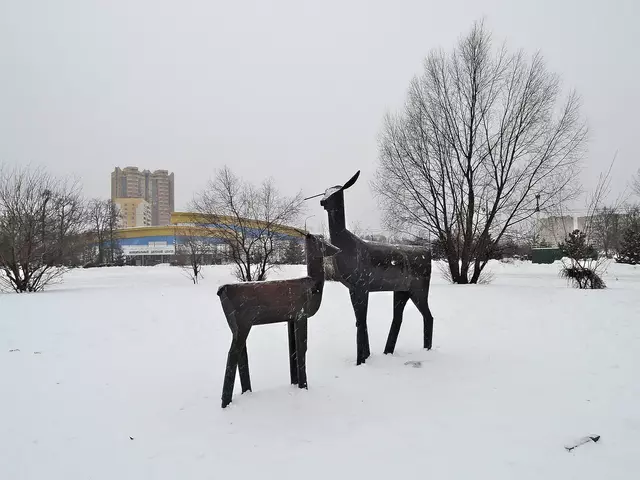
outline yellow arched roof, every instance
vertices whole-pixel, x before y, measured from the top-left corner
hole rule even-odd
[[[124,239],[129,238],[134,238],[160,236],[185,236],[197,234],[198,230],[202,232],[203,236],[210,236],[216,231],[212,229],[200,227],[196,224],[206,222],[206,217],[196,213],[184,212],[174,212],[171,216],[171,225],[165,226],[156,226],[134,227],[119,230],[119,237]],[[273,229],[279,233],[291,236],[298,237],[303,236],[303,232],[298,229],[282,225],[278,225]],[[256,220],[246,220],[245,223],[249,228],[261,228],[266,223]],[[222,217],[224,222],[232,222],[232,217]]]

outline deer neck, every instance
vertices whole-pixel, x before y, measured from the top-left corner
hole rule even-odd
[[[344,201],[342,197],[342,193],[340,191],[341,198],[338,199],[335,206],[328,211],[328,216],[329,228],[330,236],[333,243],[341,233],[342,234],[346,229],[345,210],[344,205]]]
[[[309,255],[307,259],[307,274],[313,281],[315,288],[322,288],[324,281],[324,265],[322,256],[313,256]]]

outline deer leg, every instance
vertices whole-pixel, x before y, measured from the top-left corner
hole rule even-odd
[[[308,332],[307,329],[307,316],[303,316],[295,321],[295,334],[297,358],[297,370],[298,384],[299,388],[308,388],[307,384],[306,365],[307,337]]]
[[[384,354],[393,354],[395,349],[396,344],[403,318],[403,311],[410,297],[409,292],[398,291],[394,291],[393,302],[393,318],[388,337],[384,351]]]
[[[248,362],[248,356],[246,343],[249,331],[240,335],[239,334],[238,351],[239,349],[238,367],[241,385],[242,389],[242,393],[244,393],[251,390],[251,386],[249,369]]]
[[[370,355],[369,340],[368,336],[367,323],[368,291],[359,290],[350,290],[350,296],[356,318],[357,336],[357,365],[363,364]]]
[[[289,356],[290,364],[290,372],[291,384],[296,385],[298,384],[298,366],[296,346],[295,325],[295,321],[291,319],[288,323]]]
[[[428,289],[426,293],[422,292],[418,294],[416,293],[412,293],[411,298],[413,302],[423,317],[424,332],[423,337],[423,347],[429,350],[432,348],[433,330],[433,318],[428,305]]]

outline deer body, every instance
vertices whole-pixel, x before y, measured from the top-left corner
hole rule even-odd
[[[342,245],[340,253],[335,256],[335,263],[342,283],[350,289],[355,289],[365,286],[369,292],[390,291],[409,291],[424,288],[426,282],[428,287],[431,271],[431,256],[430,251],[422,247],[400,246],[364,241],[346,229],[331,236],[331,242],[335,245]],[[354,251],[359,252],[355,257],[343,252]]]
[[[223,285],[218,291],[224,313],[232,333],[232,341],[228,356],[222,394],[222,407],[224,408],[231,402],[235,380],[236,370],[239,370],[242,389],[242,393],[251,390],[246,343],[250,329],[255,325],[260,325],[284,322],[288,323],[291,383],[307,389],[306,370],[307,328],[307,319],[317,312],[321,303],[324,284],[324,274],[323,255],[334,255],[338,250],[315,235],[306,234],[305,245],[307,264],[307,276],[302,278],[277,281],[251,282]]]
[[[424,336],[423,347],[429,350],[432,346],[433,318],[428,305],[428,296],[431,273],[431,253],[427,248],[419,247],[390,245],[364,241],[346,229],[344,202],[344,190],[353,185],[359,176],[359,172],[343,186],[339,186],[328,189],[320,203],[328,213],[331,242],[341,250],[335,257],[335,266],[340,280],[349,290],[356,318],[357,336],[357,364],[363,363],[370,355],[367,321],[368,296],[369,292],[394,291],[394,303],[393,318],[384,353],[393,353],[402,321],[404,308],[410,298],[423,316]]]

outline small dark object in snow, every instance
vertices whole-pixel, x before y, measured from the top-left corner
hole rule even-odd
[[[422,366],[422,361],[409,361],[405,362],[405,365],[410,365],[414,368],[421,368]]]
[[[9,353],[15,352],[19,352],[21,350],[17,349],[11,349],[10,348]]]
[[[130,440],[134,440],[134,437],[129,436]]]
[[[589,436],[583,437],[571,445],[565,445],[565,449],[569,452],[570,452],[574,449],[582,445],[591,441],[595,443],[599,441],[600,437],[599,435],[594,435],[596,436]]]
[[[40,351],[34,351],[34,354],[42,354],[42,352]]]

